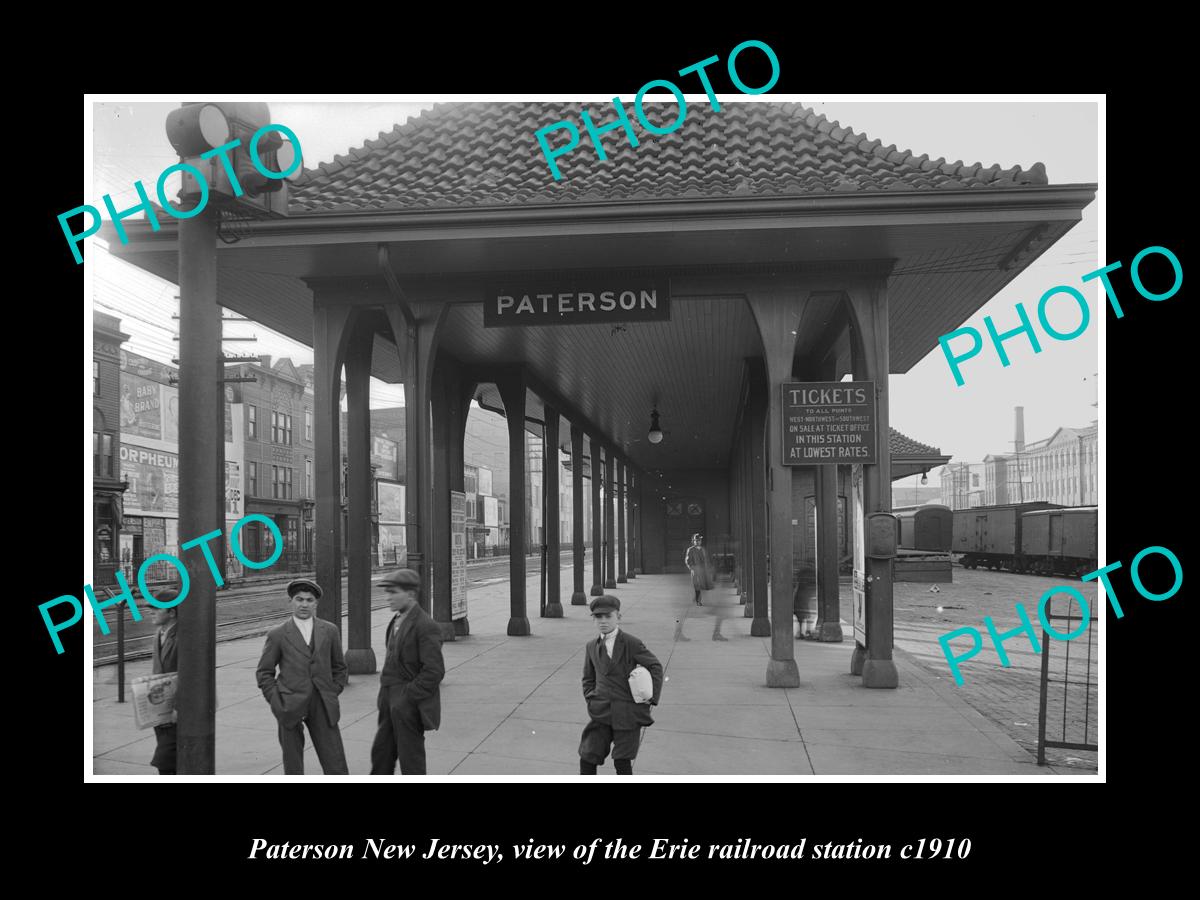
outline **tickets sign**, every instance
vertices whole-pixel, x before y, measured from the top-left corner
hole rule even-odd
[[[782,385],[782,414],[783,464],[788,465],[853,464],[878,464],[878,433],[874,381],[852,382],[820,382],[786,383]]]

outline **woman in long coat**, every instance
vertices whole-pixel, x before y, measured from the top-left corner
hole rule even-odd
[[[692,544],[688,549],[685,556],[685,563],[690,571],[695,592],[694,603],[702,607],[701,592],[713,588],[707,555],[702,545],[702,535],[698,533],[693,535]]]

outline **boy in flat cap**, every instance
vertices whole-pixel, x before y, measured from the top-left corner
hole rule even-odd
[[[595,775],[612,747],[613,762],[617,775],[632,775],[632,763],[638,752],[640,728],[654,723],[649,708],[659,702],[663,681],[663,667],[641,640],[619,628],[620,600],[609,594],[592,599],[590,610],[599,632],[598,639],[587,643],[583,672],[582,685],[590,719],[583,731],[579,748],[581,775]],[[651,674],[653,694],[648,703],[635,702],[628,680],[631,672],[639,664]]]
[[[157,626],[152,645],[152,674],[164,674],[177,672],[177,632],[178,606],[166,608],[151,606],[150,619]],[[158,771],[159,775],[175,775],[177,762],[177,727],[175,723],[154,726],[156,748],[151,763]],[[160,593],[156,599],[159,604],[175,601],[179,595],[178,589],[172,588]]]
[[[445,674],[441,629],[419,605],[420,579],[418,573],[410,569],[401,569],[385,577],[381,583],[394,615],[385,634],[386,653],[380,681],[378,730],[371,751],[371,775],[393,775],[398,758],[402,775],[425,775],[426,771],[424,732],[440,727],[440,683]]]
[[[328,775],[349,774],[338,723],[340,716],[338,697],[348,683],[348,670],[344,660],[340,632],[334,624],[316,617],[316,604],[322,592],[316,581],[298,578],[287,586],[292,618],[268,632],[263,653],[257,668],[257,682],[277,720],[285,774],[303,774],[304,726],[305,721],[323,771]]]

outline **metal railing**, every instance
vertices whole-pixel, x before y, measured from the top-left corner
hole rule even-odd
[[[1087,633],[1071,640],[1052,639],[1044,627],[1042,633],[1042,660],[1040,686],[1037,756],[1037,765],[1046,765],[1046,748],[1098,751],[1098,744],[1088,740],[1089,734],[1098,735],[1098,726],[1093,721],[1098,703],[1097,656],[1095,645],[1098,627],[1089,601]],[[1072,607],[1078,602],[1073,595],[1056,593],[1046,602],[1046,622],[1062,622],[1066,627],[1059,633],[1070,634],[1084,621],[1083,614],[1071,616]],[[1059,643],[1063,645],[1060,681],[1051,677],[1051,648]],[[1054,600],[1064,596],[1068,597],[1066,614],[1053,613]],[[1056,738],[1047,738],[1053,716]],[[1061,702],[1061,731],[1057,730],[1058,708]],[[1059,699],[1057,687],[1062,684],[1062,695]],[[1073,733],[1082,740],[1069,740]],[[1072,666],[1073,645],[1075,662]],[[1082,637],[1084,646],[1078,645]],[[1082,704],[1082,716],[1078,711]],[[1051,694],[1051,684],[1055,689]]]

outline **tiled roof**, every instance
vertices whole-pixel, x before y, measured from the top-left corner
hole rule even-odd
[[[297,211],[470,208],[572,202],[800,195],[889,191],[990,190],[1049,183],[1042,163],[1027,170],[938,160],[882,144],[795,103],[725,103],[717,113],[705,102],[689,102],[684,124],[670,135],[655,135],[641,129],[630,99],[623,99],[640,144],[634,149],[620,127],[602,136],[607,159],[600,162],[582,122],[579,109],[587,108],[597,129],[617,120],[611,103],[523,102],[440,104],[345,155],[306,172],[290,192],[290,205]],[[563,119],[580,129],[579,146],[556,159],[563,178],[556,183],[533,133]],[[660,127],[675,121],[675,103],[645,103],[648,119]],[[568,140],[568,131],[560,128],[546,137],[555,150]]]
[[[889,427],[889,447],[891,455],[924,456],[942,456],[940,449],[915,441],[894,428]]]

